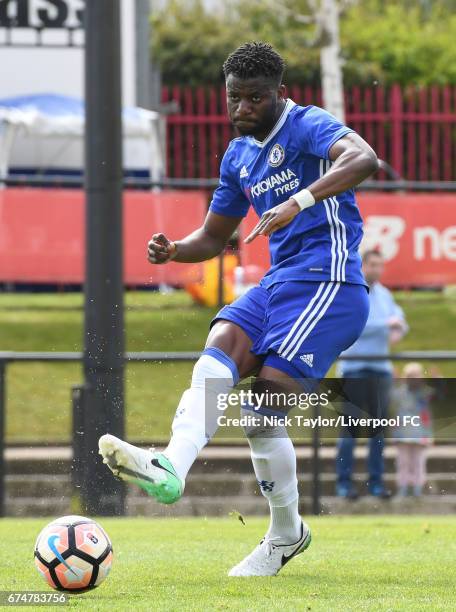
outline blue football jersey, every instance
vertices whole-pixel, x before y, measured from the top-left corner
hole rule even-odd
[[[330,169],[329,150],[336,141],[352,131],[323,109],[313,106],[301,107],[288,98],[281,116],[267,138],[261,143],[251,136],[245,136],[232,140],[222,160],[219,185],[214,193],[210,208],[212,212],[225,216],[242,217],[246,215],[251,204],[259,216],[268,210],[285,201],[293,194],[307,187]],[[271,267],[260,283],[267,288],[277,282],[302,280],[321,281],[330,281],[365,284],[358,249],[362,236],[362,221],[355,198],[353,189],[328,198],[301,212],[286,226],[272,233],[269,239]]]

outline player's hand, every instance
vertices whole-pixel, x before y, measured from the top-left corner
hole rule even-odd
[[[250,243],[259,235],[263,235],[268,236],[275,231],[289,224],[301,210],[296,201],[292,198],[278,205],[264,213],[250,234],[245,238],[244,243]]]
[[[177,250],[175,243],[168,240],[163,233],[153,234],[151,239],[148,243],[148,261],[153,264],[163,264],[172,260],[176,254]]]

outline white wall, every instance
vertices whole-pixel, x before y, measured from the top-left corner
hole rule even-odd
[[[29,47],[25,48],[17,46],[8,47],[0,46],[0,98],[33,93],[57,93],[79,97],[83,97],[84,83],[84,51],[80,48],[69,48],[64,46],[52,48]],[[135,39],[134,16],[135,0],[121,0],[122,50],[123,105],[132,106],[136,104],[135,69]],[[56,18],[56,9],[45,0],[28,0],[28,9],[29,25],[40,25],[39,10],[47,9],[50,18]],[[63,0],[67,6],[68,14],[65,25],[75,26],[78,22],[77,13],[84,5],[84,0]],[[64,28],[45,28],[42,39],[49,43],[61,43],[66,41],[67,33]],[[36,32],[30,28],[11,28],[12,38],[15,42],[32,42],[36,40]],[[14,19],[17,15],[17,6],[14,0],[8,3],[8,16]],[[5,40],[7,30],[0,25],[0,43]],[[75,38],[83,42],[83,32],[78,29]]]

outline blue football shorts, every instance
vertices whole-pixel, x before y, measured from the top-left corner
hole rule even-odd
[[[362,332],[366,323],[369,311],[369,302],[367,289],[364,285],[324,281],[320,282],[306,281],[288,281],[275,284],[268,288],[259,285],[252,288],[232,303],[222,308],[211,322],[211,326],[218,320],[228,320],[242,328],[252,341],[251,352],[263,359],[263,364],[277,369],[295,378],[313,378],[322,379],[341,352],[353,344]]]

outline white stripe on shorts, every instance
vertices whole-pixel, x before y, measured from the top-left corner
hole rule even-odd
[[[323,316],[333,301],[340,287],[340,283],[331,283],[331,292],[328,297],[325,301],[322,307],[314,318],[307,327],[304,332],[299,339],[299,340],[292,352],[288,355],[287,360],[290,361],[294,358],[297,352],[300,348],[305,339],[307,338],[318,322]]]
[[[326,283],[321,281],[316,293],[313,297],[309,302],[306,307],[296,320],[290,331],[282,343],[278,350],[279,356],[285,348],[288,342],[292,337],[303,319],[312,307],[315,302],[319,297]]]
[[[320,292],[318,292],[309,305],[313,309],[307,308],[305,312],[307,316],[295,330],[292,337],[283,350],[278,352],[281,357],[288,359],[288,355],[293,351],[296,344],[322,308],[323,308],[334,286],[334,283],[324,283],[325,288],[314,307],[314,304]]]

